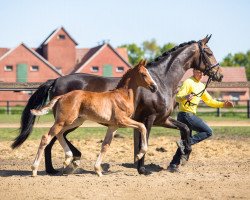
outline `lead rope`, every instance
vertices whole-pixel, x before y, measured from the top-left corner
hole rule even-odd
[[[198,93],[196,94],[192,92],[191,94],[193,94],[193,96],[201,97],[210,83],[212,79],[213,78],[209,76],[208,80],[207,81],[204,89]],[[191,106],[198,105],[193,103],[189,100],[188,99],[184,105],[185,107],[187,103],[190,107]]]

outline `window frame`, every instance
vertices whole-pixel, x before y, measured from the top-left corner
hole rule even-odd
[[[13,70],[13,65],[5,65],[4,67],[4,71],[8,72],[12,72]],[[7,67],[11,67],[11,69],[7,69]]]

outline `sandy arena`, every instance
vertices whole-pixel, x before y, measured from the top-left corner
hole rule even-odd
[[[27,140],[22,147],[14,151],[10,150],[10,142],[0,142],[0,200],[39,199],[138,199],[236,199],[250,199],[250,138],[234,138],[216,137],[193,146],[193,152],[189,162],[186,166],[181,167],[181,172],[176,174],[169,173],[165,170],[173,155],[176,148],[175,141],[179,138],[165,136],[167,137],[154,137],[150,138],[149,150],[146,159],[146,166],[153,172],[150,176],[138,175],[133,163],[133,142],[132,137],[128,138],[115,138],[112,143],[111,148],[103,162],[104,176],[100,178],[93,172],[93,166],[99,152],[101,144],[99,139],[93,139],[78,141],[73,141],[83,154],[80,167],[75,174],[69,175],[64,175],[60,174],[55,176],[45,175],[43,158],[37,177],[31,177],[31,172],[30,167],[34,159],[39,143],[38,139],[33,141]],[[53,158],[56,167],[62,167],[63,157],[63,152],[60,146],[57,144],[54,150]]]

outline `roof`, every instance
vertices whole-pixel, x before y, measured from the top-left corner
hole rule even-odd
[[[25,48],[40,60],[46,64],[48,66],[54,71],[61,76],[62,76],[64,75],[60,72],[51,64],[44,58],[39,54],[35,51],[27,46],[23,43],[21,43],[21,44],[14,48],[10,50],[0,57],[0,61],[9,55],[16,50],[19,46],[23,46]]]
[[[224,76],[222,81],[225,82],[247,82],[246,71],[245,72],[245,67],[221,67],[223,76]],[[192,76],[193,74],[192,70],[194,69],[189,69],[184,75],[181,81],[183,81]],[[205,75],[202,79],[202,82],[206,82],[208,77],[206,76]]]
[[[0,58],[11,49],[8,48],[0,48]]]
[[[88,63],[95,57],[106,47],[112,48],[110,49],[113,50],[117,56],[121,58],[130,68],[131,66],[128,62],[124,57],[120,55],[118,51],[122,52],[124,54],[125,51],[121,48],[117,51],[109,44],[108,43],[104,43],[104,44],[97,46],[93,48],[90,48],[87,52],[83,50],[78,52],[79,53],[78,56],[82,53],[83,54],[84,54],[83,57],[80,62],[76,65],[74,70],[70,73],[76,73],[81,71],[87,63]]]
[[[41,43],[37,49],[41,48],[42,46],[47,45],[52,38],[61,30],[63,30],[73,42],[77,45],[79,44],[70,36],[70,34],[63,28],[65,27],[60,27],[56,29]]]

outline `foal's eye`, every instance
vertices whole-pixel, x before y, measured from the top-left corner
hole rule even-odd
[[[142,74],[142,77],[145,78],[148,76],[146,74]]]

